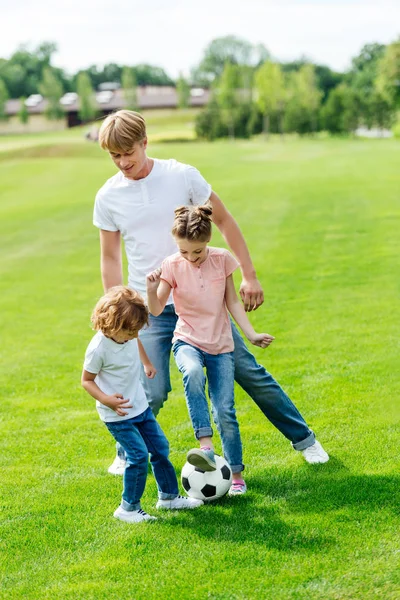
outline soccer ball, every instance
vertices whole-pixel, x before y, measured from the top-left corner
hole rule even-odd
[[[185,464],[182,469],[181,476],[182,485],[189,497],[200,499],[204,501],[208,501],[215,500],[224,496],[228,491],[232,482],[232,472],[228,464],[224,458],[215,453],[215,461],[217,467],[215,471],[205,472],[187,462]]]

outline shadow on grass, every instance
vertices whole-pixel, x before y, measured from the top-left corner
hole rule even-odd
[[[200,508],[201,516],[196,510],[191,514],[186,513],[184,519],[170,519],[169,524],[173,527],[193,527],[198,535],[223,542],[229,541],[239,543],[250,542],[261,545],[265,548],[283,550],[300,549],[320,551],[338,542],[331,536],[319,533],[314,527],[311,534],[297,525],[290,524],[283,518],[301,514],[312,519],[312,514],[320,514],[330,520],[330,511],[334,520],[357,521],[361,513],[366,519],[368,512],[372,520],[379,517],[379,511],[393,511],[393,515],[398,514],[400,481],[400,475],[354,475],[339,461],[333,458],[327,465],[304,465],[295,472],[288,470],[270,470],[261,475],[246,477],[250,492],[245,497],[225,498]]]
[[[286,523],[279,517],[277,507],[260,508],[250,495],[232,498],[225,498],[216,503],[207,504],[196,511],[177,516],[182,518],[171,518],[168,524],[173,527],[185,529],[192,526],[197,535],[215,541],[227,542],[260,544],[263,548],[283,550],[297,549],[320,550],[330,546],[335,542],[330,537],[316,533],[310,535],[305,533],[298,527]]]
[[[398,508],[400,504],[400,475],[353,474],[338,460],[331,456],[329,463],[322,465],[304,465],[295,472],[288,470],[277,470],[266,472],[265,475],[252,477],[249,481],[252,491],[275,500],[284,499],[287,505],[291,511],[307,513],[322,513],[327,511],[347,508],[356,513],[360,511],[368,511],[372,514],[382,509],[388,509],[398,514]]]

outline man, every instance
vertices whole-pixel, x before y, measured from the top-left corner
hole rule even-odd
[[[195,168],[175,161],[154,159],[147,156],[147,142],[145,121],[141,115],[132,111],[122,110],[107,116],[100,129],[99,142],[102,148],[108,151],[119,172],[106,182],[96,196],[93,223],[100,229],[101,271],[104,290],[123,283],[121,244],[123,239],[128,262],[128,284],[146,297],[146,275],[160,266],[163,258],[178,251],[170,233],[176,207],[182,205],[212,203],[213,220],[239,262],[242,273],[240,293],[246,311],[256,310],[264,301],[263,292],[243,236],[236,222],[212,188]],[[245,390],[275,427],[291,442],[294,449],[300,451],[308,463],[322,463],[328,461],[329,457],[306,424],[300,413],[279,385],[247,349],[236,327],[232,326],[235,348],[235,380]],[[144,377],[142,381],[152,410],[156,416],[171,391],[169,364],[172,340],[177,318],[171,298],[162,314],[151,318],[149,328],[141,331],[140,338],[151,361],[157,369],[157,377],[151,380]],[[122,474],[125,466],[123,452],[119,453],[109,470],[110,474]]]

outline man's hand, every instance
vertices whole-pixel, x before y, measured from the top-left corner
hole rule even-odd
[[[258,346],[264,349],[265,348],[269,346],[273,341],[275,338],[269,334],[263,333],[258,334],[256,333],[255,335],[251,337],[249,341],[254,345]]]
[[[122,394],[116,393],[111,395],[110,395],[103,399],[101,403],[107,406],[116,412],[120,416],[125,416],[129,413],[124,410],[133,407],[129,403],[129,399],[124,399]]]
[[[161,268],[157,269],[146,276],[146,284],[148,292],[157,291],[160,282],[161,272]]]
[[[255,277],[251,279],[243,278],[242,282],[239,289],[240,296],[244,305],[244,308],[246,312],[252,311],[257,309],[264,301],[264,294],[261,286],[257,278]]]
[[[143,365],[145,374],[149,379],[153,379],[155,376],[157,372],[156,368],[150,363],[149,364],[145,364]]]

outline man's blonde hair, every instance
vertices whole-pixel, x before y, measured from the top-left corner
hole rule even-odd
[[[107,116],[100,127],[99,134],[99,142],[102,149],[117,153],[130,151],[136,142],[142,142],[146,137],[146,126],[145,121],[142,115],[136,112],[128,110],[120,110]]]
[[[148,324],[148,310],[142,297],[139,293],[125,286],[115,286],[108,291],[97,303],[93,311],[91,318],[93,329],[102,331],[107,337],[111,337],[123,330],[127,331],[132,334],[138,332],[144,325]]]

